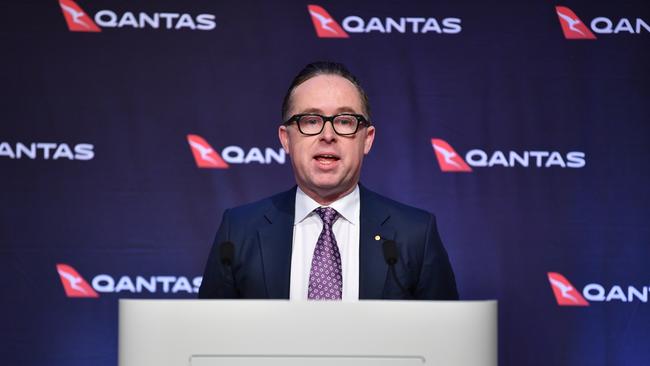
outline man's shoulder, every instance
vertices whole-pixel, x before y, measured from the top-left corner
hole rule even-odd
[[[381,210],[386,211],[391,214],[399,216],[407,220],[412,220],[417,221],[424,220],[428,221],[433,215],[433,214],[423,209],[408,205],[385,196],[361,186],[361,196],[362,204],[369,204],[372,210]]]
[[[296,187],[294,187],[286,191],[275,194],[252,202],[227,209],[228,215],[232,218],[250,218],[263,215],[272,212],[286,212],[294,210],[295,197]]]

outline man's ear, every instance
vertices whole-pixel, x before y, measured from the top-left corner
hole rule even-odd
[[[366,135],[364,141],[364,154],[368,154],[370,151],[374,140],[375,134],[375,128],[374,126],[370,126],[366,128]]]
[[[288,131],[286,126],[282,125],[280,125],[278,131],[278,136],[281,144],[286,154],[290,154],[289,147],[289,139],[290,139],[289,135],[289,131]]]

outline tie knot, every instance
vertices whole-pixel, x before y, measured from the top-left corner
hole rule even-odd
[[[332,225],[339,216],[338,212],[334,209],[330,207],[320,207],[315,209],[316,213],[318,214],[325,225],[330,226]]]

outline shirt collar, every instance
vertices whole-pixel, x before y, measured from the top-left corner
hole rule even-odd
[[[358,224],[360,208],[360,198],[359,187],[357,184],[354,190],[345,196],[332,203],[328,207],[334,208],[342,218],[354,225]],[[296,191],[295,210],[294,224],[298,224],[307,218],[317,208],[322,206],[306,194],[298,187]]]

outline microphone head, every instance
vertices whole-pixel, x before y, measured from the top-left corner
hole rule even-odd
[[[229,241],[225,241],[220,244],[220,248],[219,249],[221,262],[223,265],[230,266],[234,261],[235,248],[233,243]]]
[[[394,240],[385,240],[383,243],[383,253],[386,263],[391,266],[397,263],[399,256],[397,246]]]

